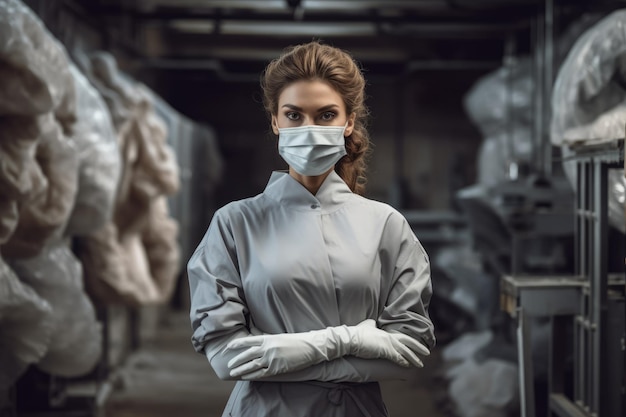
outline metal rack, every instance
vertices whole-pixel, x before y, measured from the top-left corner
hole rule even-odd
[[[624,139],[595,142],[582,142],[572,148],[577,169],[576,200],[576,274],[585,278],[585,285],[580,289],[580,312],[575,316],[574,329],[573,391],[570,399],[564,393],[563,372],[558,372],[564,364],[558,350],[563,342],[560,326],[555,326],[553,336],[552,363],[550,387],[550,411],[559,417],[578,416],[619,417],[624,415],[625,383],[624,379],[625,349],[624,274],[610,276],[608,268],[608,174],[610,168],[624,168]]]
[[[624,168],[624,139],[581,142],[574,147],[571,159],[577,166],[577,175],[575,211],[575,275],[570,277],[548,277],[506,276],[501,279],[501,308],[517,319],[518,329],[518,362],[520,367],[521,408],[523,417],[534,417],[536,413],[533,380],[532,356],[530,350],[528,316],[551,317],[551,335],[548,392],[548,415],[552,417],[622,417],[626,411],[626,323],[625,300],[626,281],[623,273],[610,273],[607,262],[609,257],[608,236],[607,177],[610,168]]]

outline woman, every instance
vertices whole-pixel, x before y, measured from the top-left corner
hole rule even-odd
[[[427,309],[432,291],[428,258],[404,217],[388,205],[362,197],[365,162],[369,141],[363,122],[367,112],[364,102],[364,80],[359,68],[347,52],[316,42],[293,47],[267,66],[261,82],[273,132],[278,136],[278,151],[289,166],[288,172],[273,172],[265,191],[258,196],[230,203],[216,212],[207,233],[187,265],[191,294],[192,343],[198,352],[204,352],[219,378],[238,380],[223,415],[240,417],[253,416],[387,416],[377,380],[408,378],[422,363],[419,357],[428,354],[435,340]]]

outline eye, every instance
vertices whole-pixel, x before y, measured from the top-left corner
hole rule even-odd
[[[321,114],[321,116],[320,116],[323,121],[330,121],[336,117],[336,114],[333,112],[329,111]]]
[[[286,112],[285,115],[289,120],[296,121],[300,119],[300,115],[296,112],[290,111],[291,112]]]

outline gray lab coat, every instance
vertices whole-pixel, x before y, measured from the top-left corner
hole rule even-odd
[[[432,347],[434,343],[433,326],[427,311],[432,291],[428,258],[404,217],[389,205],[364,198],[353,193],[333,170],[315,196],[285,172],[274,172],[264,192],[255,197],[230,203],[217,211],[206,234],[188,263],[191,298],[192,343],[198,352],[204,351],[219,377],[229,379],[227,363],[237,352],[223,349],[230,340],[258,332],[271,334],[308,331],[341,325],[355,325],[368,318],[376,320],[378,327],[391,332],[403,332]],[[238,417],[259,416],[322,417],[387,416],[377,381],[384,379],[405,379],[415,370],[401,367],[383,359],[367,360],[348,356],[336,360],[315,365],[303,370],[255,381],[238,381],[222,416]]]

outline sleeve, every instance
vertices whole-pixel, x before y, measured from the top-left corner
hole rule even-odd
[[[389,332],[400,332],[408,335],[423,343],[430,349],[435,345],[434,327],[428,313],[428,309],[432,293],[432,286],[429,259],[427,254],[415,235],[404,217],[399,213],[395,211],[389,216],[381,241],[380,251],[383,270],[381,293],[381,305],[379,310],[378,327]]]
[[[225,352],[224,349],[230,340],[249,335],[249,314],[241,283],[234,237],[226,217],[221,209],[216,212],[204,237],[189,261],[187,267],[191,301],[190,316],[193,333],[191,338],[194,349],[198,352],[204,352],[216,373],[220,379],[230,379],[227,363],[237,352]]]
[[[416,367],[406,368],[385,359],[364,359],[351,356],[345,356],[329,362],[323,362],[298,371],[257,379],[261,381],[286,382],[292,382],[314,380],[328,382],[355,382],[359,383],[389,380],[409,380],[416,371]]]

